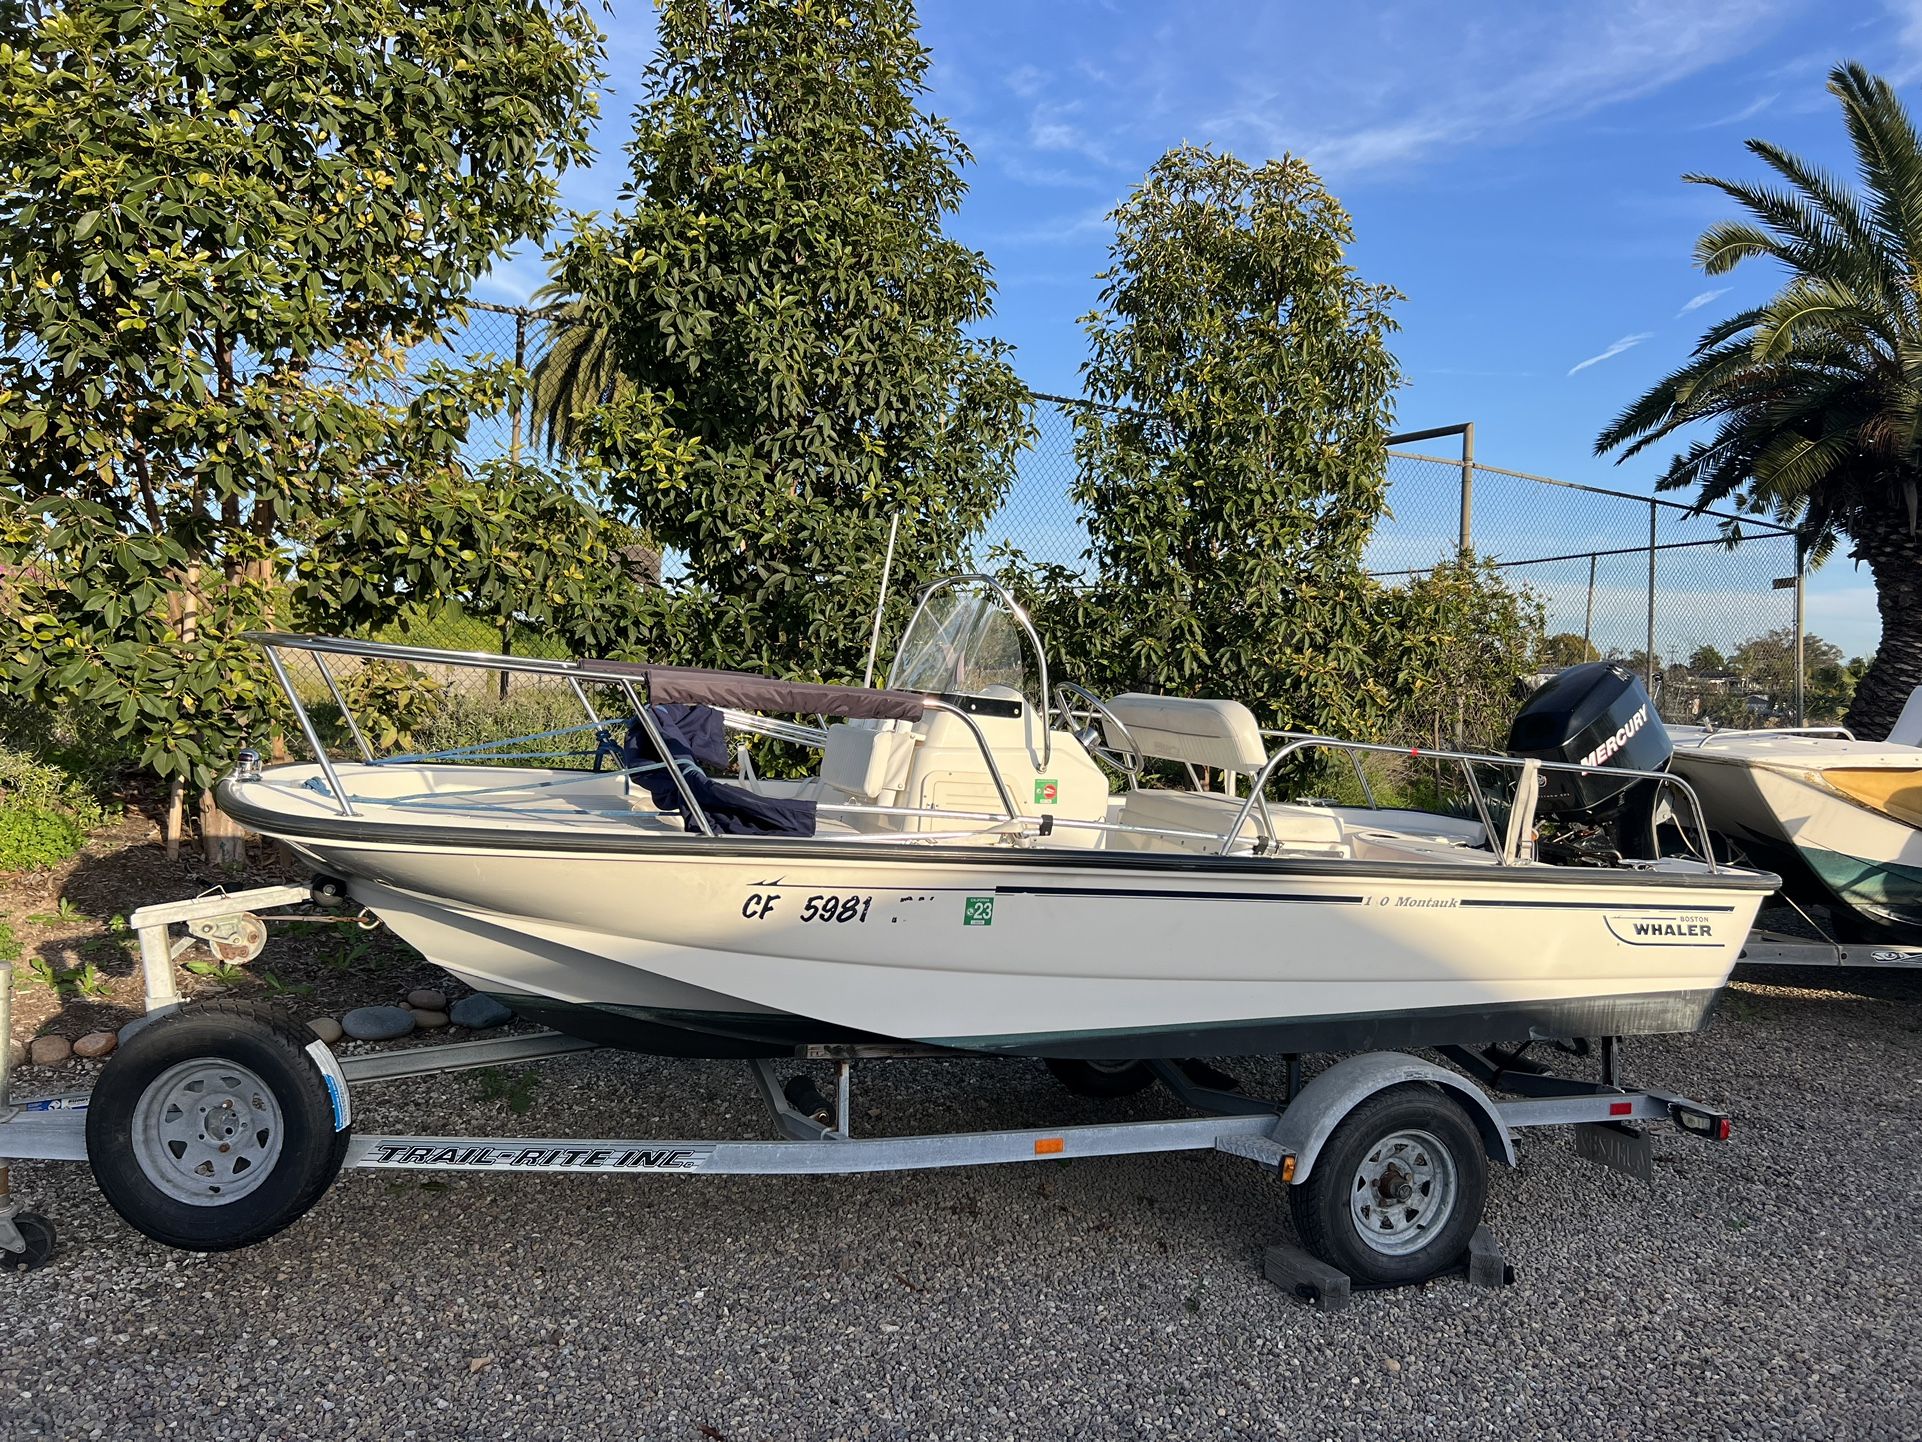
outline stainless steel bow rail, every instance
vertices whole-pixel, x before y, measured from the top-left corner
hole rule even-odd
[[[1578,1152],[1647,1179],[1650,1147],[1640,1123],[1669,1123],[1694,1136],[1727,1139],[1730,1119],[1714,1109],[1666,1091],[1621,1085],[1619,1044],[1602,1040],[1598,1081],[1555,1076],[1507,1051],[1443,1048],[1458,1070],[1401,1053],[1377,1052],[1337,1060],[1302,1086],[1298,1061],[1290,1059],[1286,1095],[1271,1100],[1224,1089],[1178,1062],[1146,1062],[1164,1089],[1194,1114],[1158,1120],[892,1136],[855,1136],[850,1118],[853,1073],[857,1062],[937,1054],[911,1046],[819,1046],[799,1048],[794,1059],[835,1065],[834,1094],[824,1097],[806,1073],[784,1077],[776,1061],[747,1064],[775,1135],[768,1139],[352,1134],[353,1093],[363,1086],[472,1068],[536,1062],[597,1049],[591,1043],[545,1031],[339,1057],[316,1039],[305,1048],[314,1072],[305,1082],[330,1100],[338,1131],[348,1131],[344,1165],[355,1169],[574,1173],[604,1175],[835,1175],[1210,1150],[1247,1160],[1294,1187],[1308,1183],[1358,1107],[1390,1090],[1431,1092],[1460,1113],[1488,1159],[1514,1165],[1518,1132],[1543,1125],[1580,1127]],[[0,1052],[0,1266],[36,1266],[53,1252],[52,1226],[40,1215],[21,1211],[8,1189],[6,1162],[17,1160],[102,1162],[89,1154],[88,1093],[20,1099],[11,1095],[9,1058]],[[236,954],[259,950],[253,909],[307,900],[300,887],[274,887],[145,908],[131,918],[140,938],[153,1031],[194,1017],[171,984],[172,925],[186,926],[191,937],[226,939]],[[1268,1273],[1328,1307],[1346,1297],[1346,1280],[1288,1246],[1270,1254]],[[10,972],[0,967],[0,1036],[10,1024]]]

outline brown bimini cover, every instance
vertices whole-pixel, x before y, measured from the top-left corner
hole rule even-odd
[[[645,699],[652,703],[702,705],[789,714],[821,715],[843,718],[919,720],[924,711],[924,699],[921,693],[780,680],[748,673],[614,661],[591,661],[584,664],[596,670],[627,676],[646,683]]]

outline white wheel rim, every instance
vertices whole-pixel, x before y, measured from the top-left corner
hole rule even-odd
[[[1360,1240],[1373,1251],[1387,1256],[1406,1256],[1423,1248],[1453,1217],[1460,1188],[1455,1158],[1432,1132],[1406,1128],[1381,1137],[1358,1165],[1350,1189],[1351,1216]]]
[[[200,1057],[174,1065],[149,1084],[135,1108],[131,1137],[134,1156],[145,1178],[169,1199],[195,1206],[219,1206],[249,1195],[272,1173],[282,1148],[285,1126],[282,1111],[273,1091],[249,1068],[218,1057]]]

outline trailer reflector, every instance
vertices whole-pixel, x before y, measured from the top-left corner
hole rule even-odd
[[[1039,1138],[1034,1143],[1034,1152],[1038,1155],[1049,1155],[1062,1153],[1065,1149],[1065,1138],[1060,1136]]]
[[[1633,1109],[1632,1103],[1624,1101],[1611,1103],[1609,1107],[1609,1116],[1627,1116],[1632,1115]]]
[[[1284,1184],[1293,1184],[1297,1168],[1297,1157],[1291,1154],[1283,1158],[1280,1168],[1280,1178]]]

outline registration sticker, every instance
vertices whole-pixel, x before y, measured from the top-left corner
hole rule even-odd
[[[991,896],[967,897],[964,907],[964,926],[991,926],[993,921],[995,898]]]
[[[1059,800],[1059,784],[1056,778],[1036,778],[1034,785],[1034,804],[1056,804]]]

